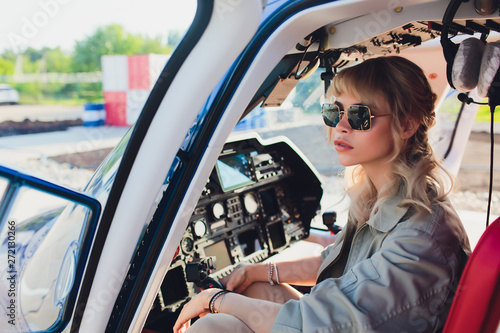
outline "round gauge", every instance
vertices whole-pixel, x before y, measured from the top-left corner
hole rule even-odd
[[[221,218],[225,215],[225,211],[224,206],[220,203],[215,203],[212,207],[212,213],[215,219],[217,220]]]
[[[201,237],[205,235],[207,231],[207,226],[204,220],[199,220],[194,223],[194,234],[199,237]]]
[[[256,195],[253,193],[248,193],[244,195],[244,206],[246,210],[249,214],[253,214],[256,213],[259,207],[259,206]]]
[[[193,245],[194,244],[193,239],[189,237],[186,237],[182,239],[181,244],[182,251],[185,253],[190,253],[193,249],[194,248]]]

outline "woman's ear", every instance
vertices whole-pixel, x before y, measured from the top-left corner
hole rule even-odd
[[[419,126],[419,122],[413,119],[407,119],[403,124],[403,130],[401,134],[401,138],[406,140],[407,139],[411,138],[416,132]]]

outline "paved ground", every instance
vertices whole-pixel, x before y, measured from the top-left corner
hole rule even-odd
[[[0,122],[9,121],[22,121],[25,119],[44,121],[64,120],[75,119],[81,119],[83,114],[83,106],[72,106],[50,105],[0,105]]]
[[[460,188],[475,191],[487,191],[489,184],[489,175],[490,153],[491,146],[490,143],[490,134],[483,132],[472,132],[467,144],[461,167],[458,176],[458,181]],[[496,134],[494,139],[495,143],[494,150],[494,176],[493,187],[496,191],[500,191],[500,135]]]
[[[65,131],[3,137],[0,138],[0,162],[9,163],[19,160],[43,158],[61,155],[70,155],[78,153],[93,151],[105,148],[114,147],[126,132],[129,129],[125,127],[109,127],[111,126],[91,127],[78,126],[69,128]]]

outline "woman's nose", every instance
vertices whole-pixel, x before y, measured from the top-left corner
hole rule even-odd
[[[338,131],[344,133],[350,133],[352,130],[347,118],[347,114],[346,116],[345,114],[341,116],[340,120],[335,128]]]

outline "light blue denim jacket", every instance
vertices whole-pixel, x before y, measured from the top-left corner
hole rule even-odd
[[[318,283],[299,300],[285,303],[277,316],[271,332],[434,332],[442,328],[451,304],[457,283],[470,251],[467,235],[455,211],[450,207],[449,211],[437,205],[432,207],[432,213],[417,216],[412,209],[400,207],[401,197],[397,195],[383,203],[376,214],[357,230],[355,224],[350,221],[334,243],[321,252],[323,262],[318,273]]]

